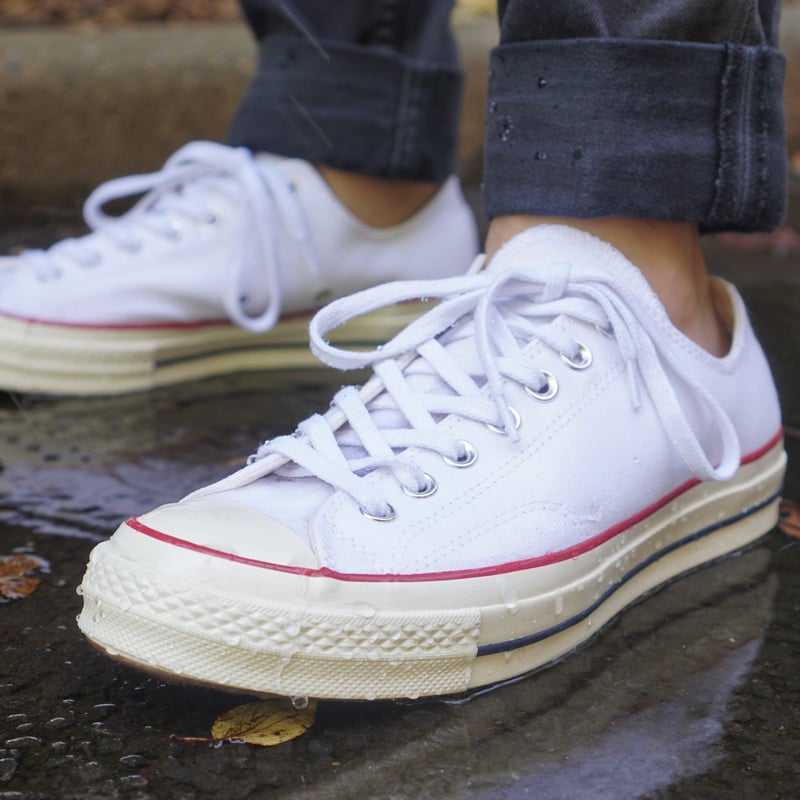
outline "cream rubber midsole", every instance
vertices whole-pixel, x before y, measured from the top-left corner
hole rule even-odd
[[[113,328],[51,324],[24,320],[0,314],[0,388],[29,393],[96,395],[124,393],[239,371],[320,366],[309,349],[308,338],[309,315],[284,318],[268,332],[256,334],[227,323],[212,324]],[[405,303],[353,320],[331,336],[332,341],[345,346],[374,345],[384,341],[418,315],[424,307],[422,303]]]
[[[304,695],[318,698],[369,699],[451,694],[514,677],[551,662],[582,644],[623,608],[682,572],[747,546],[775,526],[785,461],[782,444],[740,469],[733,480],[722,484],[704,483],[691,488],[641,522],[579,556],[540,566],[472,577],[371,581],[287,572],[217,558],[190,550],[181,551],[181,573],[167,575],[157,568],[162,559],[174,563],[175,545],[156,540],[125,526],[109,541],[95,548],[82,587],[84,606],[78,623],[88,638],[112,656],[150,671],[221,687],[262,694]]]

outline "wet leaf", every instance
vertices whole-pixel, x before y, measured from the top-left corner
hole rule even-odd
[[[785,500],[781,503],[780,510],[780,515],[778,524],[778,528],[785,534],[798,538],[800,538],[800,506],[791,501]]]
[[[40,558],[30,555],[12,555],[10,556],[0,556],[0,602],[6,602],[12,600],[22,599],[28,596],[36,589],[41,579],[31,574],[37,571],[47,571],[47,562]]]
[[[290,700],[275,699],[254,702],[235,707],[219,716],[212,727],[212,738],[217,741],[240,741],[263,746],[274,746],[303,735],[313,724],[316,718],[316,702],[311,700],[305,708],[296,708]]]

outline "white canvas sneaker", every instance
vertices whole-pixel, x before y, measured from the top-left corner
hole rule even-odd
[[[96,646],[122,661],[155,673],[246,692],[356,699],[411,697],[456,693],[523,674],[571,652],[629,604],[681,573],[748,545],[775,525],[785,465],[779,407],[768,366],[736,290],[725,283],[731,306],[732,348],[725,358],[714,358],[676,330],[640,272],[612,247],[578,230],[549,226],[530,229],[507,244],[485,269],[456,279],[395,283],[334,302],[316,315],[311,328],[313,349],[334,367],[374,365],[376,375],[361,388],[343,387],[326,413],[303,421],[294,434],[264,443],[241,471],[184,499],[128,521],[94,550],[82,586],[84,605],[78,625]],[[325,333],[352,316],[420,295],[443,301],[376,352],[346,352],[325,342]]]
[[[205,142],[194,142],[177,151],[157,174],[121,178],[100,186],[88,199],[83,214],[93,232],[83,238],[65,240],[46,250],[0,259],[0,389],[61,394],[116,394],[238,370],[317,365],[308,350],[307,322],[312,312],[331,298],[402,277],[443,277],[460,274],[478,251],[476,225],[455,178],[451,178],[425,208],[400,225],[378,229],[362,224],[338,200],[315,169],[305,161],[265,155]],[[347,329],[344,340],[353,344],[376,343],[411,319],[414,308],[406,306],[391,314],[363,321]],[[100,210],[109,200],[144,193],[144,197],[122,218],[110,218]]]

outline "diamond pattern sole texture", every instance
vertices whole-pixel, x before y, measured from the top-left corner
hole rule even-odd
[[[114,658],[159,675],[238,691],[344,699],[399,698],[452,694],[515,677],[557,660],[587,641],[624,608],[684,572],[748,546],[775,526],[786,456],[780,444],[758,460],[741,468],[734,480],[721,484],[700,483],[634,526],[577,557],[538,567],[470,578],[374,582],[295,574],[224,561],[221,577],[209,574],[210,556],[185,550],[186,564],[179,577],[158,572],[159,547],[175,551],[175,546],[148,539],[151,565],[131,560],[112,540],[96,548],[82,587],[84,606],[78,625],[93,643]],[[254,600],[251,585],[261,585],[261,599]]]
[[[121,394],[241,371],[320,367],[308,346],[308,314],[282,319],[273,329],[261,334],[255,334],[227,323],[178,326],[84,327],[33,322],[0,314],[0,388],[18,392],[91,396]],[[408,303],[374,313],[347,325],[331,338],[349,346],[370,345],[382,342],[394,331],[406,326],[422,309],[421,303]]]

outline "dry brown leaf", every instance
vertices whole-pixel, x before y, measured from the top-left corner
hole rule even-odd
[[[45,560],[31,555],[13,555],[11,556],[0,556],[0,602],[22,599],[28,596],[36,589],[41,579],[31,574],[37,571],[47,571],[48,565]]]
[[[800,538],[800,506],[791,501],[786,500],[781,503],[778,527],[782,532],[796,538]]]

